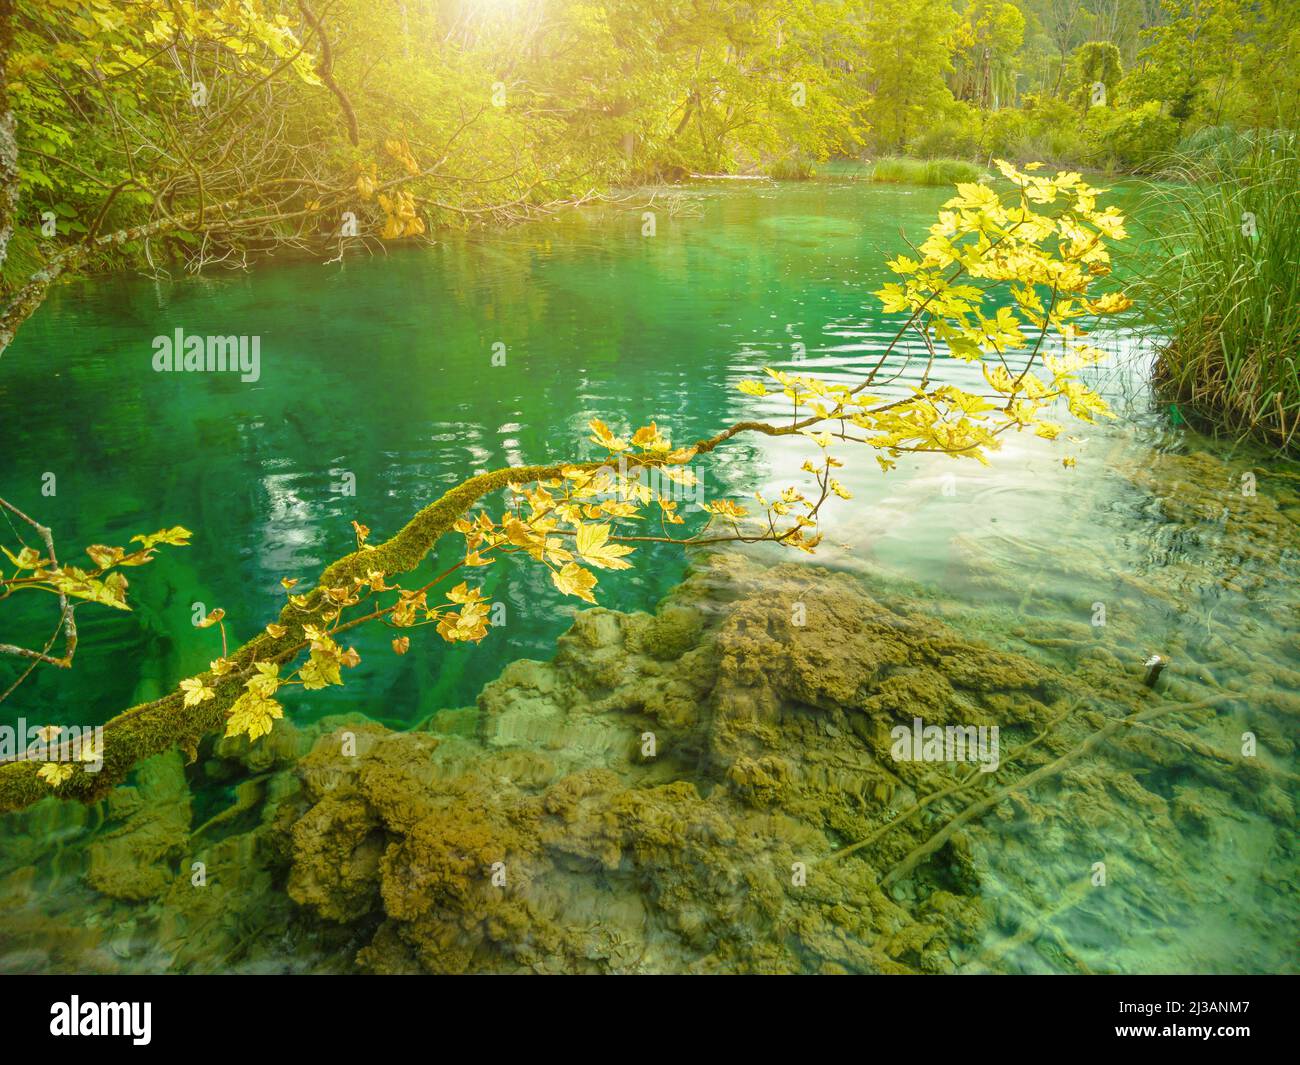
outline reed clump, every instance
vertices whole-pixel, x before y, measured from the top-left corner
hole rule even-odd
[[[778,181],[799,181],[812,179],[816,174],[816,164],[814,160],[806,156],[795,155],[775,160],[769,165],[769,176]]]
[[[1259,133],[1224,139],[1175,157],[1151,192],[1153,216],[1159,219],[1149,244],[1150,256],[1138,299],[1163,337],[1153,373],[1159,391],[1217,430],[1240,437],[1251,436],[1284,450],[1300,449],[1300,141],[1291,133]]]

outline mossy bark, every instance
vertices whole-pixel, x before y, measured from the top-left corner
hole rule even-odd
[[[199,674],[216,696],[196,706],[185,707],[181,690],[151,702],[137,705],[112,718],[104,727],[103,768],[95,774],[78,769],[66,783],[53,789],[36,775],[42,763],[24,760],[0,766],[0,812],[23,808],[52,794],[88,802],[99,800],[141,760],[178,746],[192,758],[203,736],[224,729],[227,711],[244,690],[244,682],[254,662],[288,662],[305,647],[304,625],[325,625],[322,615],[330,609],[319,589],[351,584],[354,579],[377,569],[390,577],[414,570],[452,525],[484,496],[512,484],[523,484],[559,477],[567,468],[596,469],[599,463],[563,463],[551,465],[510,467],[471,477],[419,511],[393,538],[372,548],[355,551],[325,568],[304,610],[285,604],[278,621],[288,630],[278,638],[264,632],[226,656],[235,668],[221,677],[208,673]]]
[[[41,763],[22,760],[0,765],[0,813],[23,808],[52,794],[85,802],[95,802],[123,780],[137,762],[177,746],[194,758],[201,738],[224,728],[227,712],[242,693],[254,662],[289,662],[308,644],[303,635],[305,625],[323,626],[331,604],[322,601],[321,588],[344,586],[376,569],[391,577],[414,570],[454,523],[481,498],[504,487],[560,478],[567,469],[592,471],[608,467],[608,462],[569,462],[504,468],[471,477],[419,511],[397,534],[384,543],[351,553],[325,567],[304,609],[286,605],[277,619],[287,632],[276,638],[265,631],[226,656],[234,667],[220,678],[209,671],[199,675],[216,696],[196,706],[185,707],[181,690],[123,711],[104,726],[103,768],[95,774],[78,769],[68,781],[54,789],[37,777]],[[778,428],[761,422],[743,421],[686,448],[666,454],[639,454],[629,460],[631,466],[681,465],[711,451],[740,433],[757,432],[776,437],[791,434],[816,421],[816,417]]]

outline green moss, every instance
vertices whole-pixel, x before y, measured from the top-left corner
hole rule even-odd
[[[698,611],[684,607],[669,606],[665,608],[649,623],[642,637],[642,643],[647,653],[661,661],[674,661],[698,643],[703,627],[703,622]]]

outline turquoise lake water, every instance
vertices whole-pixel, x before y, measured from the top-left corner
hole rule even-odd
[[[224,608],[233,643],[253,635],[280,610],[282,577],[310,578],[353,546],[353,519],[383,539],[468,472],[591,454],[586,423],[596,416],[623,430],[655,420],[682,443],[769,408],[735,389],[769,365],[846,381],[861,373],[895,329],[869,293],[888,277],[884,262],[925,230],[948,190],[873,186],[842,172],[810,183],[692,186],[657,202],[655,236],[644,236],[641,211],[599,207],[502,232],[465,235],[339,264],[289,263],[197,280],[98,279],[60,288],[0,361],[0,493],[53,529],[63,553],[180,523],[196,532],[193,544],[131,573],[132,613],[83,608],[75,670],[40,670],[6,702],[5,715],[95,724],[196,674],[221,650],[218,633],[192,625],[195,604]],[[1121,416],[1113,425],[1070,425],[1058,442],[1012,437],[988,469],[938,456],[906,456],[888,477],[864,454],[843,475],[856,499],[826,512],[825,542],[815,561],[864,576],[917,583],[942,614],[998,646],[1031,647],[1035,617],[1016,614],[1033,591],[1036,610],[1087,627],[1100,601],[1113,611],[1106,648],[1134,671],[1149,654],[1181,648],[1180,669],[1212,668],[1219,685],[1259,675],[1262,661],[1218,652],[1246,641],[1277,668],[1271,683],[1286,690],[1300,667],[1295,621],[1300,482],[1295,465],[1193,435],[1145,390],[1152,343],[1123,328],[1098,338],[1116,357],[1097,377]],[[398,727],[468,704],[511,660],[551,657],[575,610],[538,566],[494,566],[483,573],[485,592],[506,605],[505,622],[478,646],[447,646],[431,632],[414,633],[409,655],[393,658],[384,629],[354,634],[362,660],[344,688],[291,695],[285,703],[297,723],[350,710]],[[1227,969],[1284,965],[1253,915],[1248,935],[1221,908],[1181,916],[1202,928],[1199,954],[1150,938],[1134,945],[1080,916],[1064,932],[1080,951],[1135,952],[1129,963],[1175,967],[1218,955]],[[806,449],[787,440],[755,439],[721,453],[701,471],[709,497],[776,491],[797,480]],[[181,327],[187,333],[260,337],[260,379],[154,372],[152,341]],[[634,570],[600,574],[601,605],[648,611],[680,581],[687,561],[671,547],[640,547]],[[1247,826],[1206,850],[1212,863],[1235,851],[1244,884],[1280,855],[1252,851],[1261,837]],[[0,619],[0,642],[20,642],[45,615],[27,606]],[[1238,520],[1244,473],[1269,507],[1270,525]],[[950,362],[934,376],[975,388],[978,370]],[[898,395],[919,379],[921,367],[899,365]],[[426,566],[439,569],[458,558],[450,542]],[[1242,906],[1278,916],[1245,888]],[[1216,739],[1230,746],[1240,723],[1225,723]],[[1284,854],[1281,877],[1294,876],[1294,854]],[[1276,719],[1273,728],[1294,736],[1294,720]],[[40,492],[52,472],[56,493]]]

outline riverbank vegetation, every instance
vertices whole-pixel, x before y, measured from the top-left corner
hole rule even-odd
[[[516,220],[631,185],[723,172],[805,177],[826,158],[954,158],[987,167],[993,157],[1085,168],[1145,170],[1204,130],[1278,129],[1300,112],[1300,10],[1286,0],[711,0],[626,0],[605,4],[568,0],[236,0],[172,3],[159,0],[0,0],[0,129],[0,170],[0,248],[9,247],[2,285],[12,301],[0,330],[0,351],[51,281],[67,271],[131,262],[151,270],[243,265],[251,255],[287,247],[337,255],[450,227]]]
[[[1157,385],[1190,413],[1231,434],[1252,435],[1285,449],[1300,446],[1300,145],[1293,134],[1218,139],[1199,152],[1182,155],[1170,172],[1182,180],[1157,187],[1152,210],[1161,221],[1143,252],[1151,267],[1141,286],[1142,299],[1157,331],[1170,339],[1161,345],[1156,368]]]
[[[876,162],[871,169],[871,180],[875,182],[927,186],[946,186],[981,180],[987,174],[981,167],[963,160],[949,159],[937,159],[921,160],[902,157],[887,157]]]

